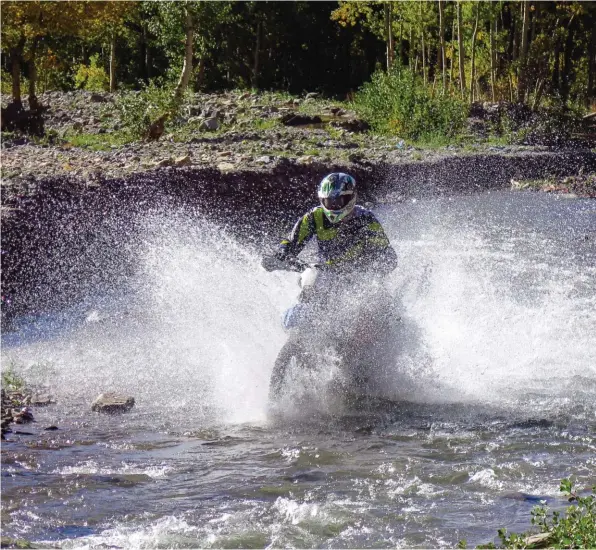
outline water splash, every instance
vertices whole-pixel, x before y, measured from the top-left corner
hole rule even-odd
[[[596,317],[595,255],[593,240],[580,240],[580,236],[594,231],[594,207],[535,196],[493,194],[467,198],[432,200],[382,208],[380,215],[402,262],[388,283],[404,302],[400,352],[377,376],[385,398],[432,402],[474,400],[518,406],[533,392],[535,408],[578,400],[578,390],[587,400],[595,379],[596,351],[593,333]],[[243,239],[194,212],[177,210],[150,214],[134,222],[137,232],[126,239],[136,268],[128,275],[123,293],[113,288],[108,296],[90,294],[82,304],[53,315],[24,320],[18,332],[4,335],[3,358],[27,367],[25,375],[50,384],[59,402],[86,407],[99,392],[113,390],[133,394],[137,400],[137,414],[172,423],[208,421],[243,422],[265,419],[269,375],[277,353],[286,338],[280,324],[280,314],[295,301],[298,291],[295,273],[266,273],[258,266],[263,247]]]

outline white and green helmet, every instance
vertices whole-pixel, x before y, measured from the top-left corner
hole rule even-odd
[[[337,223],[343,219],[352,212],[356,203],[357,196],[356,189],[356,182],[353,177],[345,173],[330,173],[322,179],[318,188],[318,197],[321,202],[324,213],[331,223]]]

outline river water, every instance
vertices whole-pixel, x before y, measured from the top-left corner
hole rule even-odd
[[[497,529],[528,530],[531,508],[542,500],[555,509],[565,506],[558,489],[561,478],[573,475],[582,490],[596,481],[596,202],[547,195],[503,192],[380,203],[375,208],[398,254],[400,266],[386,281],[402,320],[399,352],[380,372],[376,394],[343,400],[329,397],[324,388],[333,368],[309,375],[300,388],[301,395],[276,417],[267,416],[267,380],[277,353],[286,339],[279,318],[298,296],[297,274],[261,270],[260,255],[275,235],[245,240],[191,211],[152,213],[135,225],[139,232],[123,237],[134,256],[135,272],[109,293],[91,294],[79,305],[22,319],[3,335],[2,361],[36,385],[52,392],[57,404],[35,410],[36,424],[12,427],[34,435],[10,434],[2,446],[2,534],[66,548],[454,547],[461,538],[478,545],[495,539]],[[90,404],[101,391],[119,391],[136,397],[136,407],[126,415],[109,417],[90,412]]]

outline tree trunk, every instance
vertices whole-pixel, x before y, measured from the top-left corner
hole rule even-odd
[[[177,100],[181,100],[184,92],[188,85],[192,71],[193,65],[193,22],[192,13],[189,7],[186,7],[185,22],[185,31],[186,35],[185,44],[185,54],[182,71],[181,75],[174,92],[174,98]]]
[[[454,16],[452,23],[451,47],[450,68],[450,86],[452,90],[454,87],[454,70],[455,46],[455,42],[454,44],[455,39],[456,23],[456,19]]]
[[[474,93],[475,71],[475,56],[476,40],[478,28],[480,8],[479,1],[476,4],[476,11],[475,24],[472,37],[471,52],[471,58],[470,81],[470,103],[474,102]]]
[[[440,43],[439,64],[442,71],[442,90],[444,94],[446,91],[446,67],[445,46],[444,9],[443,4],[444,0],[439,0],[438,4],[439,10],[439,27]]]
[[[586,107],[590,107],[590,103],[596,98],[596,89],[594,76],[596,71],[596,25],[592,25],[591,38],[588,51],[588,87],[586,99]]]
[[[23,51],[25,43],[25,37],[21,37],[18,44],[10,50],[11,62],[12,86],[12,98],[14,103],[20,108],[22,108],[21,83],[21,66],[23,58]]]
[[[395,48],[393,32],[393,24],[392,9],[390,6],[389,14],[388,37],[388,42],[389,58],[390,68],[394,62],[395,52]]]
[[[561,46],[560,41],[557,37],[554,48],[554,63],[552,77],[552,82],[551,84],[553,92],[555,90],[560,94],[560,54]]]
[[[392,10],[391,3],[386,1],[384,4],[385,28],[386,42],[386,66],[388,72],[393,64],[394,56],[394,43],[392,29]]]
[[[546,81],[546,78],[538,78],[532,106],[532,110],[537,110],[540,104],[542,97]]]
[[[34,37],[30,51],[29,72],[28,70],[29,82],[28,90],[29,110],[35,110],[39,108],[39,103],[36,94],[37,75],[36,62],[37,52],[39,39]]]
[[[568,25],[567,24],[568,32],[565,44],[563,64],[563,68],[561,76],[561,97],[564,103],[566,103],[568,98],[570,87],[570,81],[572,65],[572,54],[574,46],[575,20],[575,15],[572,15]]]
[[[109,75],[109,89],[111,93],[116,92],[116,34],[117,33],[113,32],[110,38],[110,52]]]
[[[251,86],[252,88],[257,89],[258,87],[259,65],[259,55],[261,47],[261,36],[262,22],[260,19],[257,24],[256,35],[256,39],[254,55],[254,60],[252,73]]]
[[[422,31],[421,36],[421,40],[422,60],[422,64],[423,80],[425,86],[427,83],[426,59],[426,51],[425,46],[424,31]]]
[[[516,24],[515,17],[514,13],[512,11],[512,21],[513,43],[513,48],[512,61],[516,61],[519,57],[520,46],[521,28],[520,24]],[[523,19],[523,2],[520,2],[520,19]]]
[[[410,25],[409,40],[409,66],[411,71],[415,73],[414,52],[413,31],[413,27],[414,26]]]
[[[399,34],[399,57],[401,66],[405,65],[404,54],[404,49],[403,45],[404,41],[403,36],[403,18],[400,17]]]
[[[143,80],[146,83],[148,83],[148,77],[149,73],[148,64],[148,49],[149,47],[147,37],[147,32],[146,25],[143,23],[141,26],[141,33],[139,53],[140,59],[140,65],[142,66]]]
[[[522,8],[523,12],[522,21],[521,40],[519,61],[517,98],[518,102],[523,103],[526,97],[527,79],[527,65],[528,43],[528,38],[530,23],[530,8],[528,0],[524,0],[522,3]]]
[[[506,60],[509,64],[513,61],[514,53],[515,29],[515,20],[510,5],[507,9],[501,10],[502,28],[508,32],[507,41]]]
[[[463,34],[462,7],[461,0],[457,0],[457,16],[458,38],[459,66],[460,89],[462,98],[465,98],[466,94],[465,72],[464,59],[464,47]]]
[[[495,41],[497,30],[497,20],[495,16],[494,20],[490,20],[490,63],[491,85],[491,95],[493,104],[496,100],[495,98],[496,70],[496,52]]]

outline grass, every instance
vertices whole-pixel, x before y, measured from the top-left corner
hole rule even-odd
[[[254,130],[261,130],[261,131],[273,129],[277,127],[281,126],[281,124],[278,120],[273,118],[269,119],[258,118],[251,120],[250,125]]]
[[[135,139],[130,133],[123,131],[119,131],[103,134],[84,133],[70,132],[64,135],[64,141],[74,147],[87,148],[96,151],[110,151],[114,145],[118,147],[135,141]]]

